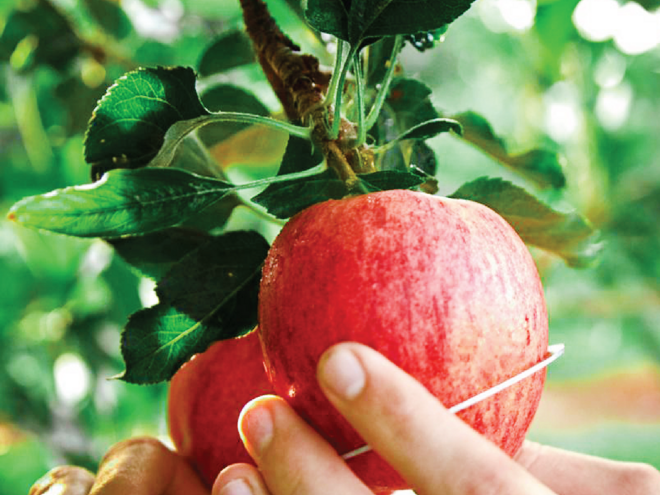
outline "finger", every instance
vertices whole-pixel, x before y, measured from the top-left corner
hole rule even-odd
[[[218,476],[213,486],[212,495],[270,495],[267,487],[262,477],[257,469],[253,466],[249,464],[241,464],[230,465],[222,471]]]
[[[249,402],[243,410],[239,419],[239,428],[246,448],[257,464],[271,495],[307,494],[312,495],[335,495],[339,493],[350,495],[372,495],[371,491],[357,478],[331,446],[297,415],[283,399],[273,396],[264,396]]]
[[[614,495],[629,494],[650,495],[660,493],[660,472],[646,464],[618,462],[563,450],[526,441],[516,457],[517,461],[533,475],[553,490],[559,495]]]
[[[335,346],[325,353],[319,363],[319,382],[331,402],[343,414],[369,445],[394,467],[419,495],[444,494],[482,494],[505,493],[509,495],[545,495],[553,493],[523,469],[492,443],[481,436],[442,406],[422,385],[374,350],[360,344],[348,343]]]
[[[185,459],[166,448],[163,444],[153,438],[136,438],[116,444],[106,455],[102,461],[90,495],[209,495],[209,490],[204,487],[200,479]]]
[[[95,479],[94,475],[88,471],[82,468],[74,466],[61,466],[50,471],[36,482],[29,491],[29,495],[44,495],[53,493],[57,493],[61,495],[88,495]]]

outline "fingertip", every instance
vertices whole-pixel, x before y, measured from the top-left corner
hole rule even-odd
[[[60,493],[63,495],[87,495],[93,485],[95,480],[95,476],[85,469],[75,466],[62,466],[53,469],[41,478],[30,488],[29,495],[44,495],[50,493]]]
[[[257,469],[253,465],[241,463],[228,466],[219,473],[213,485],[211,495],[268,495],[268,491]]]
[[[324,353],[319,361],[317,368],[317,377],[321,386],[329,397],[333,395],[341,400],[348,401],[354,400],[361,394],[365,387],[367,382],[367,376],[365,368],[361,360],[356,352],[355,346],[346,344],[338,344],[330,348]]]
[[[272,439],[274,432],[274,420],[272,411],[273,403],[281,401],[279,397],[271,395],[266,395],[254,399],[247,403],[243,408],[239,416],[238,423],[238,428],[241,439],[251,457],[257,462],[266,450]]]

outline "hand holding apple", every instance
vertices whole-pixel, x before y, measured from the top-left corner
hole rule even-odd
[[[448,408],[538,363],[546,354],[548,342],[548,323],[543,291],[533,259],[515,231],[498,214],[481,204],[401,190],[393,190],[316,204],[292,218],[274,241],[264,267],[259,302],[260,333],[267,368],[274,389],[342,455],[365,444],[363,438],[328,402],[314,376],[320,356],[332,345],[344,341],[358,341],[378,351],[418,380]],[[541,372],[458,414],[465,421],[512,456],[519,450],[539,402],[545,374]],[[372,489],[399,489],[408,487],[398,474],[379,459],[374,451],[352,458],[348,464]]]
[[[615,462],[525,442],[514,460],[449,412],[419,383],[372,349],[356,343],[346,343],[333,347],[322,356],[318,371],[319,384],[331,403],[381,456],[400,473],[419,495],[485,495],[496,494],[519,495],[620,495],[624,493],[639,495],[655,495],[660,489],[660,473],[648,465]],[[366,495],[372,493],[323,438],[298,416],[282,398],[267,396],[252,401],[242,413],[240,427],[248,448],[260,469],[244,464],[233,465],[221,473],[213,487],[213,495],[285,495],[295,493],[310,495]]]

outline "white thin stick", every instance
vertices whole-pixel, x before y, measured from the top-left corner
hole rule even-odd
[[[564,352],[565,348],[564,344],[556,344],[548,347],[548,352],[550,356],[520,373],[460,403],[447,409],[454,414],[464,410],[484,400],[493,396],[543,369],[560,357]],[[372,450],[368,444],[340,456],[345,460],[347,460]]]

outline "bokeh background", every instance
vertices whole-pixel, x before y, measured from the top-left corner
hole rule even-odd
[[[549,369],[547,387],[529,437],[549,444],[616,459],[644,461],[660,467],[660,101],[660,2],[653,0],[477,0],[471,10],[451,26],[442,44],[422,54],[407,46],[402,55],[403,70],[431,86],[435,105],[448,115],[471,109],[486,117],[513,153],[541,146],[560,153],[568,181],[566,191],[538,191],[465,142],[445,135],[429,142],[438,153],[440,193],[449,194],[465,181],[482,175],[501,176],[520,183],[557,208],[582,212],[601,232],[603,248],[600,264],[585,270],[572,270],[556,257],[533,250],[545,284],[550,316],[551,342],[566,344],[566,354]],[[167,385],[141,387],[107,379],[123,369],[119,351],[120,331],[129,313],[154,303],[153,283],[133,272],[103,241],[86,241],[24,229],[3,219],[0,226],[0,495],[19,495],[52,466],[71,462],[93,469],[111,443],[142,433],[167,438],[165,411]],[[89,181],[89,170],[82,158],[84,131],[96,102],[115,78],[138,66],[181,65],[197,67],[206,48],[224,31],[242,25],[237,0],[0,0],[0,211],[5,212],[19,198]],[[273,173],[286,142],[281,134],[250,128],[211,150],[229,175],[257,177]],[[320,40],[300,25],[294,0],[267,0],[278,20],[295,40],[330,64]],[[211,74],[200,81],[202,87],[214,78],[250,89],[276,114],[280,109],[255,63],[224,75]],[[258,218],[238,208],[229,224],[257,228],[273,236]]]

